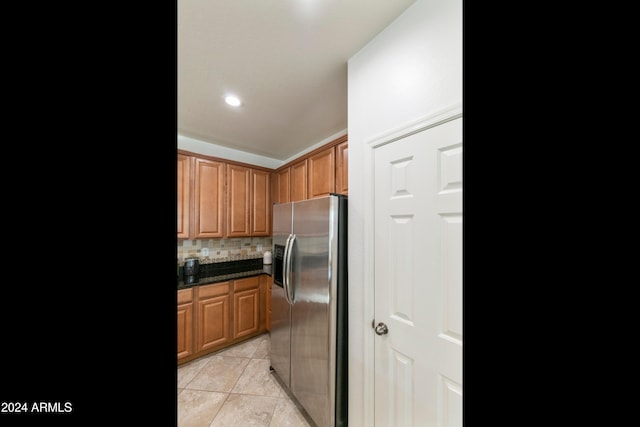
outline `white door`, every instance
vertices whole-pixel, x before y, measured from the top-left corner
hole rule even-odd
[[[462,116],[379,145],[373,149],[374,175],[374,261],[375,323],[379,328],[373,329],[375,354],[375,426],[462,427]]]

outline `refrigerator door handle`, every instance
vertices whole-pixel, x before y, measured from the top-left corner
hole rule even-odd
[[[291,304],[289,297],[288,286],[289,288],[289,278],[288,274],[289,262],[289,258],[290,242],[293,234],[289,234],[286,241],[285,246],[283,258],[283,273],[282,275],[283,287],[286,301]]]
[[[285,270],[285,274],[287,278],[286,281],[285,293],[290,304],[293,305],[295,295],[293,291],[293,287],[291,284],[291,280],[292,264],[291,260],[293,252],[293,248],[296,237],[296,235],[292,234],[289,239],[288,244],[289,249],[285,256],[287,261]]]

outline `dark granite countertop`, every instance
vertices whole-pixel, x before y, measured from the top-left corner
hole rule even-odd
[[[243,260],[205,264],[201,264],[199,268],[199,273],[197,276],[187,277],[184,276],[182,267],[180,267],[179,275],[177,279],[177,290],[185,289],[190,287],[211,284],[241,278],[254,276],[264,274],[272,275],[272,265],[264,265],[261,258],[257,259]]]

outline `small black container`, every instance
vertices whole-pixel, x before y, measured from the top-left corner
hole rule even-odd
[[[199,260],[196,258],[190,258],[185,260],[184,267],[184,276],[195,276],[199,274]]]

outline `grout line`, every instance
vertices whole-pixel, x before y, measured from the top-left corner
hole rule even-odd
[[[229,392],[230,393],[232,393],[234,388],[235,388],[238,383],[238,382],[246,370],[250,363],[250,358],[249,360],[242,370],[240,374],[237,378],[235,382],[231,388]]]
[[[226,393],[226,396],[224,400],[217,411],[213,418],[211,420],[209,424],[210,427],[221,412],[224,406],[227,402],[231,393]]]

